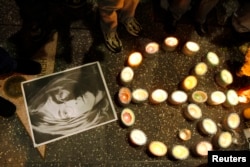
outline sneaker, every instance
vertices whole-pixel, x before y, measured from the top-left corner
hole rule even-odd
[[[42,68],[41,64],[35,61],[27,59],[18,59],[16,60],[17,64],[16,69],[15,67],[14,72],[20,73],[28,75],[35,75],[41,73],[42,69]]]
[[[140,32],[141,32],[142,28],[138,21],[133,17],[126,19],[123,23],[126,28],[126,29],[128,32],[129,33],[134,36],[139,36]]]
[[[108,32],[103,32],[104,37],[106,46],[107,46],[109,50],[115,53],[117,53],[121,51],[122,49],[122,43],[118,36],[117,32],[115,31],[112,31]]]
[[[14,104],[7,100],[1,97],[0,98],[0,105],[1,107],[0,112],[0,116],[6,117],[10,117],[14,115],[16,110],[16,106]]]

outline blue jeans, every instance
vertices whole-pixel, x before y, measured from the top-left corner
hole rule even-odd
[[[4,49],[0,47],[0,75],[3,74],[9,73],[14,71],[17,65],[17,62],[11,57],[10,56]]]

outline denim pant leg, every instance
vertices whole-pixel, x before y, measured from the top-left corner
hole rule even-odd
[[[17,62],[12,58],[10,56],[4,49],[0,47],[0,75],[3,74],[9,73],[14,71],[17,65]]]

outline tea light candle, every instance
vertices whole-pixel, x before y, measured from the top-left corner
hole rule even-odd
[[[250,120],[250,108],[245,108],[247,109],[244,109],[242,113],[243,117],[247,120]]]
[[[167,152],[167,146],[163,143],[159,141],[152,141],[151,143],[150,141],[149,148],[150,153],[152,153],[152,155],[160,157],[158,156],[165,156]]]
[[[197,82],[198,82],[196,77],[192,75],[189,75],[191,76],[187,76],[183,81],[182,84],[182,88],[186,91],[187,91],[191,90],[197,86]]]
[[[225,102],[226,98],[225,94],[221,91],[215,91],[213,92],[212,92],[208,98],[208,101],[207,99],[208,104],[213,105],[217,105],[221,104]]]
[[[124,85],[128,85],[132,81],[134,76],[134,72],[132,68],[130,67],[124,67],[121,72],[120,75],[120,79],[122,84]]]
[[[208,141],[201,141],[197,143],[192,150],[193,151],[195,155],[199,156],[204,157],[208,156],[208,151],[212,151],[213,150],[213,146],[212,143],[211,143]]]
[[[188,129],[182,129],[180,130],[178,135],[181,140],[186,141],[191,139],[191,131]]]
[[[186,118],[191,121],[197,120],[201,118],[202,117],[202,113],[201,109],[198,105],[192,103],[188,104],[188,105],[186,110],[184,110],[184,114],[185,118]]]
[[[157,89],[153,91],[150,96],[150,102],[154,104],[158,104],[163,102],[166,101],[166,100],[168,96],[167,92],[165,90],[161,89]]]
[[[131,101],[132,97],[130,89],[126,87],[121,87],[123,88],[120,88],[118,95],[118,99],[120,104],[124,106],[129,104]]]
[[[171,153],[172,157],[176,159],[177,160],[184,160],[188,158],[189,154],[189,150],[186,146],[180,145],[176,145],[171,149]]]
[[[223,128],[227,130],[235,129],[239,127],[240,123],[240,116],[236,113],[229,113],[231,114],[227,114],[224,118],[222,124]]]
[[[190,101],[196,103],[202,103],[206,102],[208,98],[207,93],[203,91],[198,90],[196,91],[195,91],[191,94]]]
[[[187,98],[187,94],[183,91],[179,90],[172,92],[169,99],[169,102],[175,105],[182,104],[186,102],[188,97]]]
[[[155,42],[152,42],[148,43],[145,47],[145,52],[146,52],[145,56],[156,54],[159,50],[159,44]]]
[[[225,148],[223,149],[230,147],[230,146],[232,143],[232,134],[228,132],[224,131],[226,132],[221,132],[215,135],[212,140],[214,146],[218,148]]]
[[[145,145],[147,141],[147,137],[146,135],[142,130],[138,129],[133,129],[130,133],[130,139],[132,143],[133,144],[137,146],[141,146]]]
[[[194,68],[194,72],[193,70],[194,75],[198,76],[202,76],[206,74],[207,72],[207,65],[203,62],[198,63]]]
[[[147,90],[139,88],[135,90],[132,92],[132,101],[135,103],[140,103],[146,101],[148,99],[149,95],[147,91]]]
[[[135,117],[134,113],[131,109],[127,108],[124,108],[122,111],[121,115],[121,119],[122,123],[126,126],[131,126],[133,125],[135,121]]]
[[[220,61],[219,58],[216,53],[212,52],[208,52],[206,56],[206,61],[209,65],[214,66],[220,65],[219,64]]]
[[[185,55],[192,56],[196,54],[200,49],[199,45],[196,43],[191,41],[187,41],[182,50]]]
[[[210,118],[206,118],[202,120],[198,123],[198,125],[200,132],[204,134],[205,135],[212,135],[216,134],[217,130],[217,126],[215,122],[211,119]]]
[[[141,53],[137,52],[133,52],[135,53],[130,54],[128,58],[128,65],[131,67],[138,67],[142,62],[142,57]]]
[[[221,70],[218,74],[217,73],[215,79],[217,84],[222,87],[225,87],[229,85],[233,82],[233,77],[231,73],[229,71],[225,69]]]
[[[239,102],[239,99],[236,91],[231,89],[227,91],[226,94],[226,99],[224,103],[222,104],[226,107],[236,106]]]
[[[173,37],[168,37],[166,38],[165,38],[163,46],[163,49],[167,51],[174,51],[178,45],[178,43],[179,43],[177,38]]]

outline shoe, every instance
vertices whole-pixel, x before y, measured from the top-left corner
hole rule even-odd
[[[122,43],[118,36],[117,32],[115,31],[112,31],[108,32],[103,32],[104,37],[106,46],[107,46],[109,50],[115,53],[117,53],[121,51],[122,49]]]
[[[18,59],[16,60],[17,64],[16,69],[15,67],[14,72],[20,73],[28,75],[35,75],[41,73],[42,69],[42,68],[41,64],[35,61],[27,59]]]
[[[134,36],[139,36],[140,32],[141,32],[142,28],[138,21],[133,17],[126,19],[123,23],[123,24],[128,32],[129,33]]]
[[[0,115],[4,117],[10,117],[14,115],[16,110],[16,106],[14,104],[7,100],[1,97],[0,98],[0,104],[1,108],[0,111]]]
[[[207,34],[208,32],[208,30],[206,26],[205,25],[205,24],[196,23],[195,25],[195,29],[199,36],[203,36]]]
[[[165,24],[164,30],[168,33],[174,33],[176,30],[177,25],[177,21],[175,20],[174,20],[170,21],[170,22]]]

